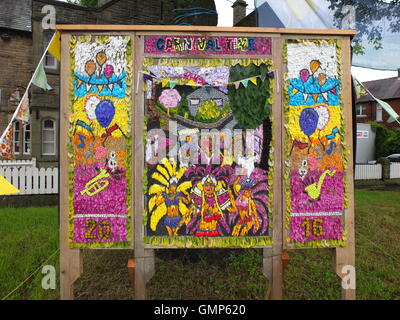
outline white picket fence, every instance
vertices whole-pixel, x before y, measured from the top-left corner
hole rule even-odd
[[[18,189],[20,190],[20,193],[14,195],[48,194],[58,194],[58,168],[42,168],[40,169],[36,168],[36,161],[34,158],[33,161],[28,160],[8,161],[0,161],[0,175],[1,175]]]
[[[371,165],[367,164],[357,164],[355,167],[355,180],[369,180],[378,179],[378,180],[382,179],[382,165],[380,164],[375,164]]]
[[[393,179],[400,179],[400,163],[391,163],[390,172],[390,178]]]

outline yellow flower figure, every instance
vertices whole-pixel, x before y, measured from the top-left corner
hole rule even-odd
[[[152,231],[156,231],[159,222],[166,214],[167,216],[163,221],[169,236],[178,236],[178,231],[181,226],[190,219],[190,211],[187,206],[190,201],[190,196],[187,190],[192,187],[192,183],[189,181],[179,183],[187,168],[183,167],[177,170],[177,165],[173,159],[165,158],[161,160],[161,164],[157,165],[156,169],[157,171],[150,176],[160,184],[154,184],[149,188],[148,197],[149,195],[148,211],[151,216],[150,219],[150,227]]]

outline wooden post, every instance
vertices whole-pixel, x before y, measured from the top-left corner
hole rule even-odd
[[[144,129],[144,107],[143,84],[142,77],[138,77],[138,71],[142,68],[144,48],[144,42],[143,37],[132,34],[134,41],[134,79],[132,89],[133,104],[134,124],[134,139],[135,143],[133,152],[134,152],[133,160],[134,176],[132,189],[135,195],[134,214],[134,251],[136,264],[135,271],[135,300],[146,300],[146,283],[151,279],[155,272],[154,253],[154,249],[145,249],[143,243],[144,232],[145,232],[142,222],[142,213],[144,210],[144,204],[145,198],[142,189],[145,163],[143,139]]]
[[[348,300],[352,300],[356,299],[355,282],[355,244],[354,221],[354,166],[352,153],[348,158],[347,174],[346,174],[348,193],[348,207],[345,211],[345,231],[347,235],[347,243],[345,248],[336,248],[335,251],[334,264],[335,272],[343,281],[343,277],[348,277],[351,284],[344,287],[342,283],[342,299]],[[343,60],[343,82],[342,86],[345,90],[342,92],[346,133],[345,141],[349,150],[355,151],[353,148],[352,106],[352,93],[350,89],[351,87],[351,59],[350,40],[347,36],[342,38],[343,46],[342,54]]]
[[[72,300],[74,296],[73,293],[73,284],[80,275],[82,271],[82,261],[79,249],[71,249],[69,246],[69,223],[68,192],[69,188],[68,181],[68,159],[67,152],[69,120],[69,97],[70,75],[70,66],[69,43],[70,35],[63,33],[61,43],[61,76],[60,99],[60,116],[59,135],[60,139],[59,148],[60,152],[59,189],[59,193],[60,197],[59,202],[60,232],[60,298],[63,300]]]
[[[135,259],[131,258],[132,259],[128,259],[128,261],[127,266],[129,275],[133,289],[134,289],[135,285],[135,271],[136,263]]]

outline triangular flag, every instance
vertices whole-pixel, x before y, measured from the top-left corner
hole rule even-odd
[[[324,100],[328,102],[328,92],[325,92],[321,93],[324,99]]]
[[[79,89],[83,83],[83,81],[77,78],[77,88]]]
[[[176,87],[177,83],[176,81],[170,81],[169,83],[169,87],[172,89],[174,89]]]
[[[253,77],[255,78],[251,78],[250,81],[255,85],[257,85],[257,77]]]
[[[13,151],[13,146],[14,126],[10,123],[6,129],[5,134],[3,138],[0,142],[1,142],[0,147],[0,154],[4,159],[13,160],[15,159]]]
[[[330,91],[332,94],[337,95],[337,91],[336,87],[331,90]]]
[[[59,31],[57,31],[49,47],[48,52],[55,58],[59,61],[61,61],[61,36]]]
[[[43,62],[41,61],[33,77],[32,83],[37,86],[45,90],[52,90],[52,87],[48,84],[46,74],[44,69]]]
[[[304,101],[307,102],[308,98],[309,95],[305,93],[303,93]]]
[[[162,80],[161,83],[163,88],[167,87],[169,85],[169,81],[167,80]]]
[[[312,94],[312,96],[315,102],[317,102],[319,95],[320,94]]]
[[[22,99],[20,103],[18,112],[16,116],[16,120],[20,120],[24,122],[25,123],[29,123],[30,121],[29,102],[28,94],[25,94]]]
[[[88,82],[86,85],[86,91],[89,92],[90,92],[91,88],[92,90],[92,84],[91,86]]]
[[[376,100],[381,107],[388,113],[390,117],[387,122],[390,123],[394,122],[395,121],[399,118],[399,116],[389,104],[381,100],[376,98]]]
[[[0,195],[12,194],[19,193],[20,191],[2,176],[0,174]]]
[[[237,82],[234,82],[235,89],[238,89],[240,85],[240,81],[235,81]]]
[[[295,88],[293,88],[292,93],[293,97],[295,95],[300,91]]]
[[[249,80],[247,79],[243,80],[241,82],[246,89],[248,86],[248,84]]]
[[[113,83],[108,85],[108,90],[109,88],[110,92],[112,92],[114,87],[114,84]]]
[[[99,94],[102,90],[103,90],[104,86],[105,85],[97,85],[98,89]]]

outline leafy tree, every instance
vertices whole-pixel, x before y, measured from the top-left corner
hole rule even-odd
[[[356,27],[358,31],[358,34],[356,38],[354,50],[356,54],[364,54],[364,49],[357,40],[366,37],[371,44],[373,44],[375,49],[382,49],[382,43],[381,45],[382,35],[386,26],[390,32],[396,33],[400,31],[400,0],[328,0],[330,4],[329,8],[334,11],[335,25],[340,28],[342,25],[343,18],[348,14],[348,10],[346,10],[346,6],[351,6],[355,9],[356,21]],[[383,25],[382,23],[376,25],[376,22],[381,22],[383,17],[387,18],[389,22],[388,26]]]
[[[88,7],[98,7],[98,1],[96,0],[67,0],[67,2],[83,6]]]
[[[381,124],[373,122],[368,122],[376,132],[375,147],[375,157],[376,159],[390,155],[396,153],[400,153],[400,130],[398,129],[394,131],[386,128]]]

